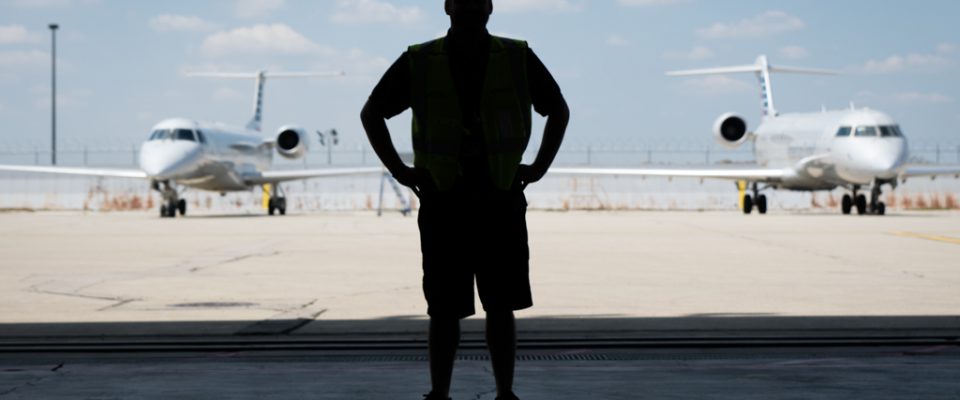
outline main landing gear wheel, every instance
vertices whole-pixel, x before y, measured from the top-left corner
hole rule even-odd
[[[851,212],[853,205],[853,200],[851,196],[846,194],[845,194],[842,199],[841,206],[843,215],[849,215]]]
[[[856,202],[855,202],[858,215],[862,215],[866,214],[867,210],[867,200],[865,196],[861,194],[856,196]]]
[[[744,214],[750,214],[752,211],[754,205],[753,200],[753,198],[749,195],[745,195],[743,199],[743,210]]]
[[[876,213],[878,215],[885,215],[885,203],[881,202],[879,202],[877,206]]]
[[[759,213],[760,214],[766,214],[767,210],[767,197],[764,195],[759,195],[757,198],[756,202],[756,206]]]
[[[285,215],[286,209],[286,202],[284,197],[277,198],[273,198],[269,199],[268,204],[268,214],[272,216],[277,212],[281,215]]]
[[[187,208],[187,204],[185,200],[186,199],[180,199],[177,203],[177,209],[182,217],[186,215]]]

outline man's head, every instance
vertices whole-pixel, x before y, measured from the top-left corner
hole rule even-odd
[[[491,14],[493,10],[492,0],[445,0],[445,8],[446,14],[450,16],[452,29],[465,32],[474,32],[484,30]]]

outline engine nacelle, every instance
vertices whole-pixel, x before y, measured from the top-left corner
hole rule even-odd
[[[739,146],[751,138],[752,135],[747,131],[747,124],[745,119],[733,113],[725,113],[716,120],[713,127],[714,134],[718,142],[722,145],[729,148],[734,148]]]
[[[288,159],[298,159],[304,156],[307,151],[308,136],[303,128],[296,126],[284,126],[279,129],[276,139],[276,149],[280,155]]]

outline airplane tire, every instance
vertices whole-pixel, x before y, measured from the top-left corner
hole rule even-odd
[[[743,210],[744,214],[749,214],[752,212],[753,206],[753,200],[751,196],[749,195],[745,195],[743,199]]]
[[[862,215],[866,214],[867,210],[867,201],[865,196],[863,195],[858,195],[856,198],[856,206],[858,215]]]
[[[274,215],[276,208],[274,199],[270,198],[268,202],[268,215]]]
[[[160,216],[161,218],[165,218],[168,216],[167,207],[166,205],[161,205],[160,210]]]
[[[757,202],[756,206],[758,211],[760,215],[766,214],[767,210],[767,197],[764,195],[759,195],[757,198]]]
[[[842,199],[841,205],[842,213],[845,215],[849,215],[851,212],[853,205],[853,201],[851,196],[845,194]]]
[[[177,209],[182,217],[186,215],[187,208],[187,204],[185,200],[186,199],[180,199],[177,204]]]
[[[877,210],[876,211],[877,215],[885,215],[885,203],[881,202],[879,202],[877,206]]]
[[[285,215],[286,213],[286,203],[285,198],[280,198],[278,202],[278,206],[277,207],[280,214],[281,215]]]

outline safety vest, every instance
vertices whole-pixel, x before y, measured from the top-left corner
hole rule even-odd
[[[445,37],[409,47],[411,81],[412,133],[415,167],[428,170],[438,190],[447,191],[453,187],[461,175],[460,159],[463,140],[466,135],[477,132],[468,132],[462,120],[462,113],[444,45]],[[490,52],[481,102],[482,132],[486,148],[490,177],[497,188],[507,190],[511,188],[531,133],[531,102],[526,72],[527,42],[497,37],[491,37]]]

